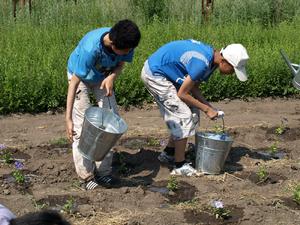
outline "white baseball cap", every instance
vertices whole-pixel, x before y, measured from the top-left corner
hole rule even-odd
[[[220,52],[226,61],[228,61],[234,68],[235,72],[237,76],[240,81],[246,81],[248,77],[247,76],[245,67],[248,59],[249,59],[249,57],[246,50],[244,46],[240,44],[231,44],[223,48],[222,48]]]

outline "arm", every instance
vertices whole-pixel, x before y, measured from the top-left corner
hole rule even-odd
[[[73,135],[75,135],[75,131],[74,133],[73,128],[72,114],[76,91],[80,82],[80,79],[75,75],[73,75],[69,83],[67,98],[66,115],[66,130],[68,139],[72,142],[73,140]]]
[[[104,79],[101,84],[100,89],[101,89],[105,88],[107,93],[106,92],[106,96],[110,96],[112,95],[113,87],[114,82],[118,76],[122,71],[125,63],[124,62],[120,62],[116,68],[115,67],[111,74]]]
[[[196,83],[192,80],[190,76],[188,75],[181,86],[177,94],[180,99],[187,104],[195,107],[206,113],[206,114],[210,119],[214,119],[218,114],[212,107],[204,98],[201,94],[199,89],[195,86]],[[195,94],[195,98],[190,94],[191,93]],[[198,91],[195,90],[198,89]]]

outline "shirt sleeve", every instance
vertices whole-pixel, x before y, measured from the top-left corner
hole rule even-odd
[[[200,59],[193,57],[189,62],[186,67],[186,69],[188,73],[193,81],[199,81],[203,80],[203,78],[208,67],[205,62]]]
[[[78,54],[77,60],[76,60],[74,65],[74,69],[73,73],[77,75],[77,76],[81,78],[85,78],[89,73],[96,61],[96,56],[93,52],[85,50],[84,48],[80,48]]]

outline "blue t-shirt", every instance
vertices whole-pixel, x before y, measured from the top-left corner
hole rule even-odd
[[[198,41],[192,40],[180,40],[171,42],[165,45],[160,48],[148,58],[148,62],[150,70],[154,75],[158,75],[166,77],[169,80],[176,86],[181,86],[186,76],[189,75],[193,81],[207,81],[210,76],[215,68],[212,68],[214,51],[211,46]]]
[[[84,36],[75,49],[71,54],[68,60],[68,72],[71,74],[75,74],[82,80],[86,82],[93,83],[97,83],[105,78],[105,73],[113,70],[121,61],[130,62],[132,61],[134,52],[133,50],[125,55],[119,55],[112,53],[108,52],[105,48],[103,44],[103,38],[110,30],[110,28],[100,28],[89,32]]]

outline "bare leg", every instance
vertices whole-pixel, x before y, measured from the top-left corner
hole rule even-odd
[[[185,139],[182,139],[174,141],[175,147],[175,162],[181,162],[185,160],[185,150],[187,142],[187,138],[183,138]]]

